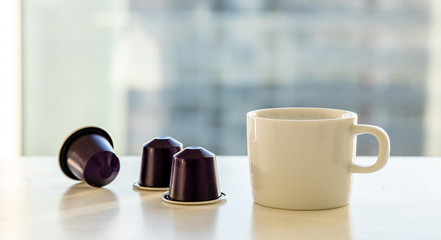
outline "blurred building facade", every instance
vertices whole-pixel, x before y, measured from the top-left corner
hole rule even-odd
[[[23,129],[24,155],[46,155],[54,153],[67,133],[77,127],[84,125],[100,125],[111,131],[122,154],[140,154],[142,144],[156,136],[172,136],[188,146],[195,145],[202,146],[217,154],[246,154],[246,136],[245,113],[251,110],[272,107],[325,107],[351,110],[359,113],[359,123],[379,125],[390,134],[392,155],[431,155],[423,149],[426,139],[424,112],[427,100],[427,68],[429,59],[428,38],[431,21],[431,1],[402,0],[312,1],[300,0],[190,1],[97,0],[92,6],[85,0],[70,2],[25,0],[24,5],[24,92]],[[358,155],[376,155],[377,148],[375,138],[360,136]]]
[[[163,74],[163,86],[153,92],[129,87],[129,126],[130,152],[138,152],[136,143],[145,140],[146,136],[171,135],[190,145],[203,145],[215,152],[226,154],[246,154],[245,112],[255,109],[273,107],[304,106],[341,108],[359,112],[359,122],[381,126],[390,134],[392,145],[392,155],[423,155],[424,133],[425,77],[428,59],[427,42],[430,13],[428,1],[258,1],[213,1],[204,3],[199,1],[162,1],[155,6],[147,2],[134,0],[130,2],[131,22],[132,31],[144,30],[153,34],[161,50],[160,58]],[[377,150],[376,141],[371,137],[359,137],[359,155],[375,155]],[[159,124],[148,125],[152,118],[158,118]],[[149,85],[149,76],[145,76],[144,81]]]

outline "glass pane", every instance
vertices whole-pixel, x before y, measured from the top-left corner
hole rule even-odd
[[[436,63],[441,55],[440,51],[431,51],[438,43],[431,40],[440,35],[439,19],[429,0],[360,1],[291,0],[203,1],[148,1],[134,0],[91,1],[24,0],[24,155],[51,155],[56,153],[64,137],[71,131],[84,125],[97,125],[107,128],[113,135],[119,154],[140,154],[143,143],[156,136],[172,136],[188,146],[195,145],[203,146],[217,154],[246,154],[245,113],[258,108],[299,106],[338,108],[354,111],[359,114],[359,123],[372,124],[383,127],[390,134],[392,155],[441,155],[441,130],[427,128],[440,120],[441,111],[438,90]],[[377,149],[375,138],[361,136],[358,142],[358,155],[376,155]]]

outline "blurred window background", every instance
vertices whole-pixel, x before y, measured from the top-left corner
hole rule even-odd
[[[358,0],[354,1],[332,0],[250,0],[241,1],[221,0],[168,0],[160,1],[126,0],[65,1],[59,0],[23,0],[22,8],[23,44],[23,77],[22,150],[24,155],[55,155],[64,138],[72,131],[86,125],[96,125],[106,128],[113,135],[117,151],[121,154],[140,155],[142,144],[156,136],[171,136],[188,146],[200,145],[219,155],[229,154],[246,155],[246,112],[256,109],[274,107],[324,107],[350,110],[359,113],[359,123],[372,124],[383,127],[390,134],[392,155],[441,155],[441,121],[441,75],[440,71],[441,13],[437,0]],[[377,143],[373,137],[361,136],[358,141],[358,155],[376,155]]]

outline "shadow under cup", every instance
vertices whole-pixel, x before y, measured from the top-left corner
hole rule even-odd
[[[252,111],[247,114],[247,139],[253,197],[255,202],[261,205],[277,208],[299,210],[309,210],[326,209],[340,207],[349,203],[352,185],[352,172],[372,172],[378,170],[384,166],[388,158],[389,152],[389,140],[386,133],[380,127],[365,125],[357,125],[357,114],[345,110],[314,108],[277,108]],[[379,158],[373,166],[367,167],[361,167],[351,162],[355,158],[356,142],[356,134],[369,133],[377,137],[379,144]]]

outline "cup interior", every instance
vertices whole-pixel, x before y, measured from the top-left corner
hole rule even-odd
[[[335,109],[317,108],[274,108],[270,109],[255,110],[248,114],[252,117],[269,119],[278,120],[293,120],[303,121],[326,120],[332,120],[352,118],[357,117],[356,113],[344,110]]]

